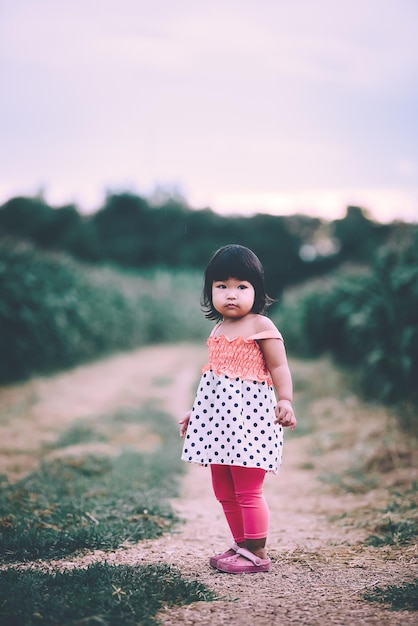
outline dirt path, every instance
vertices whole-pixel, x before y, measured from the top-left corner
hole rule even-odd
[[[219,505],[213,498],[207,469],[190,465],[184,482],[182,496],[172,504],[185,521],[176,534],[111,553],[98,551],[80,559],[32,565],[48,569],[81,566],[96,561],[132,564],[161,561],[178,566],[185,575],[204,583],[216,591],[221,600],[211,603],[200,602],[189,606],[165,609],[160,616],[162,624],[219,625],[251,624],[255,626],[304,624],[381,625],[417,624],[417,614],[412,612],[393,612],[377,604],[364,602],[362,592],[377,585],[400,584],[416,576],[416,545],[407,549],[366,547],[361,541],[368,534],[364,523],[370,510],[384,506],[387,498],[384,480],[379,487],[361,494],[338,492],[318,481],[318,474],[331,473],[347,465],[350,455],[364,451],[364,441],[369,441],[382,429],[381,414],[364,415],[365,408],[349,394],[346,398],[346,410],[342,411],[324,384],[323,395],[309,403],[301,402],[298,418],[303,423],[305,411],[317,417],[315,430],[301,437],[287,433],[283,468],[278,477],[267,476],[266,495],[271,510],[270,555],[273,561],[272,571],[268,574],[237,576],[219,573],[209,567],[207,562],[210,555],[227,547],[230,539]],[[56,438],[58,432],[76,420],[153,400],[177,419],[190,407],[200,365],[205,358],[205,348],[188,345],[151,347],[115,357],[49,378],[38,378],[22,385],[0,389],[0,409],[1,473],[17,478],[36,466],[44,453],[44,444]],[[296,388],[304,389],[315,376],[325,376],[322,368],[295,362],[292,367],[296,376]],[[398,480],[403,480],[405,471],[399,468]],[[359,521],[355,526],[349,521],[354,517]],[[362,420],[361,430],[356,419]]]

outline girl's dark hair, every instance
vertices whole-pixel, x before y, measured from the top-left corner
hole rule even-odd
[[[212,285],[214,281],[223,281],[229,278],[234,278],[245,281],[250,282],[254,288],[255,292],[254,304],[251,311],[255,313],[263,314],[269,305],[274,301],[267,294],[265,290],[264,279],[264,272],[263,267],[258,257],[249,249],[243,246],[235,244],[231,244],[223,247],[216,251],[212,257],[206,269],[204,276],[204,284],[201,301],[201,306],[207,319],[217,320],[221,320],[222,317],[213,305],[212,296]]]

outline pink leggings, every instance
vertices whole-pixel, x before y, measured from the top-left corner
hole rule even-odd
[[[217,499],[221,503],[227,521],[236,543],[242,542],[246,539],[259,539],[267,537],[269,521],[269,510],[263,494],[263,483],[266,471],[262,469],[219,465],[211,465],[213,491]]]

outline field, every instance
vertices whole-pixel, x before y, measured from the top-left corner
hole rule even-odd
[[[2,565],[0,575],[0,622],[5,625],[42,624],[202,624],[247,623],[249,613],[253,624],[416,624],[417,601],[417,458],[416,443],[398,428],[399,421],[387,409],[364,402],[352,392],[344,375],[325,358],[309,361],[292,359],[299,427],[286,437],[284,463],[279,477],[267,477],[266,494],[271,510],[270,555],[274,564],[271,574],[237,577],[217,573],[208,567],[208,556],[225,548],[230,540],[220,510],[211,493],[208,472],[203,468],[181,464],[177,421],[190,405],[205,351],[204,345],[187,343],[143,347],[47,377],[38,377],[0,389]]]

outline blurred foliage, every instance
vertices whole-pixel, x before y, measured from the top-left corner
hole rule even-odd
[[[149,270],[140,274],[117,271],[109,268],[91,268],[60,254],[44,253],[29,245],[8,240],[0,240],[0,382],[13,381],[38,372],[45,372],[74,365],[116,350],[123,350],[150,343],[166,341],[191,340],[205,337],[208,331],[208,323],[200,312],[199,303],[202,277],[191,271]]]
[[[379,250],[370,266],[357,267],[349,266],[342,268],[325,278],[312,281],[286,292],[274,317],[286,338],[290,350],[300,355],[314,356],[330,352],[338,363],[349,367],[356,377],[362,390],[367,397],[388,403],[401,403],[404,408],[410,403],[416,407],[418,400],[417,382],[418,378],[418,227],[412,227],[401,237],[395,237]],[[412,426],[408,421],[413,411],[404,410],[403,419],[404,426]]]
[[[340,256],[341,260],[352,260],[366,262],[370,260],[372,254],[377,247],[385,242],[393,229],[389,226],[383,226],[367,218],[363,210],[359,207],[353,206],[347,208],[346,216],[342,219],[336,220],[333,224],[333,233],[340,246]]]
[[[302,215],[285,216],[222,217],[209,209],[193,210],[180,198],[162,195],[151,201],[129,193],[108,194],[103,207],[90,216],[82,216],[73,205],[53,209],[41,198],[13,198],[0,207],[0,302],[0,382],[69,366],[114,351],[160,341],[205,338],[208,328],[199,307],[202,272],[213,252],[221,245],[235,242],[252,248],[263,261],[268,293],[281,303],[280,313],[272,312],[285,335],[289,351],[311,356],[330,351],[339,363],[352,367],[369,396],[389,403],[404,398],[415,403],[418,360],[418,246],[417,225],[400,223],[384,225],[373,222],[361,208],[350,205],[344,218],[328,223]]]
[[[191,209],[182,199],[165,196],[150,200],[128,193],[108,194],[102,209],[89,216],[81,216],[74,206],[52,208],[41,198],[15,197],[0,207],[0,233],[27,239],[45,249],[64,251],[84,261],[112,263],[131,268],[166,267],[204,269],[210,257],[217,248],[228,243],[239,243],[253,249],[263,261],[268,291],[275,298],[284,287],[328,271],[346,260],[369,260],[377,248],[383,244],[398,225],[384,225],[373,222],[360,207],[348,207],[346,218],[329,223],[302,215],[280,216],[257,214],[251,217],[224,217],[208,209],[199,210]]]

